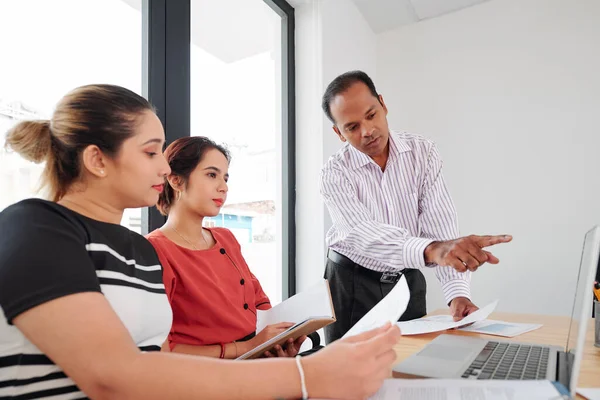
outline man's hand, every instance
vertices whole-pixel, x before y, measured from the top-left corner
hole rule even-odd
[[[496,264],[500,261],[492,254],[482,248],[497,244],[510,242],[513,236],[507,235],[485,236],[470,235],[453,240],[433,242],[425,249],[424,254],[426,264],[436,264],[442,266],[449,266],[460,272],[465,272],[466,270],[475,271],[484,263]]]
[[[451,301],[450,306],[450,310],[454,321],[460,321],[465,317],[478,309],[478,307],[471,302],[468,298],[464,297],[456,297]]]

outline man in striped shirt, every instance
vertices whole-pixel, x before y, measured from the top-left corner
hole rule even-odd
[[[433,142],[416,135],[390,131],[387,122],[387,110],[382,96],[378,94],[372,80],[362,71],[352,71],[336,77],[328,86],[323,97],[322,106],[344,146],[328,160],[321,172],[320,190],[334,223],[325,240],[329,248],[325,274],[330,284],[337,322],[325,328],[326,339],[329,343],[341,337],[392,289],[403,274],[406,278],[411,294],[410,302],[401,320],[420,318],[426,314],[426,282],[420,268],[433,267],[455,321],[478,309],[470,300],[470,274],[485,262],[495,264],[500,260],[482,248],[511,240],[510,235],[459,237],[456,211],[442,175],[442,160]]]

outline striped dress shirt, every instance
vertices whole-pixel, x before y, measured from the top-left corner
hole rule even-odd
[[[342,254],[363,267],[377,271],[397,271],[407,268],[421,269],[427,267],[435,268],[435,274],[441,285],[447,304],[456,297],[470,297],[470,271],[461,274],[450,267],[424,264],[424,250],[432,241],[456,239],[459,235],[456,210],[443,178],[441,157],[433,142],[417,135],[390,131],[389,157],[384,171],[369,157],[347,143],[329,159],[321,171],[320,182],[321,194],[334,222],[326,237],[327,246]]]

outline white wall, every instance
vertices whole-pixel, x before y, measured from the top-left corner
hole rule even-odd
[[[319,173],[322,166],[329,156],[339,149],[341,143],[331,128],[320,107],[321,97],[328,83],[338,75],[352,69],[362,69],[375,76],[376,68],[376,37],[354,4],[347,0],[328,0],[295,2],[296,28],[296,100],[297,104],[296,161],[296,196],[297,290],[304,290],[323,277],[325,262],[325,234],[331,223],[328,213],[321,199],[318,189]]]
[[[569,315],[584,232],[595,223],[600,223],[600,153],[600,0],[493,0],[481,5],[382,34],[377,37],[377,85],[390,110],[390,126],[426,135],[437,143],[445,160],[445,176],[458,209],[462,233],[512,233],[514,242],[495,249],[502,262],[497,266],[485,266],[474,275],[472,288],[475,302],[481,305],[500,297],[499,309],[505,311]],[[441,292],[433,276],[429,274],[429,310],[443,306]]]

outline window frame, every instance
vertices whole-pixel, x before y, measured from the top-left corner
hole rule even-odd
[[[142,27],[143,31],[142,72],[143,81],[142,94],[156,107],[158,116],[164,126],[167,145],[177,139],[190,136],[191,96],[190,40],[191,36],[191,0],[142,0]],[[282,300],[296,294],[296,231],[295,222],[296,182],[295,159],[295,36],[295,20],[294,9],[286,0],[262,0],[281,17],[281,64],[282,137],[280,150],[282,170],[282,258]],[[142,209],[142,233],[145,234],[161,227],[167,219],[154,207]]]

